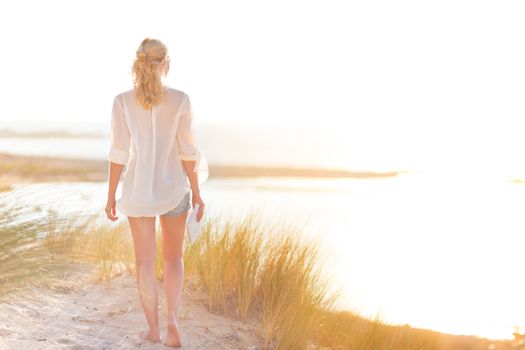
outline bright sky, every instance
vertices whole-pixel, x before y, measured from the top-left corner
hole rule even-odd
[[[84,1],[17,1],[0,4],[1,61],[0,70],[0,94],[3,107],[0,120],[35,120],[108,121],[112,97],[119,92],[131,88],[131,65],[136,49],[144,37],[160,38],[169,47],[172,61],[168,84],[189,93],[198,123],[237,123],[323,127],[347,138],[344,145],[376,163],[417,164],[419,168],[460,168],[485,171],[505,168],[505,174],[525,173],[524,164],[525,60],[525,4],[521,1],[444,1],[269,1],[259,2],[237,1]]]

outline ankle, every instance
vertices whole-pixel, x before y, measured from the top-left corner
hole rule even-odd
[[[167,324],[173,324],[178,325],[179,323],[178,317],[176,316],[169,316],[167,319]]]
[[[167,326],[169,327],[167,328],[172,327],[174,326],[178,328],[179,326],[179,321],[175,319],[176,320],[172,320],[168,321]]]

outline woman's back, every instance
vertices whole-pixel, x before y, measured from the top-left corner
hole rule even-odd
[[[160,215],[177,205],[191,189],[180,160],[193,160],[197,161],[194,171],[199,171],[199,182],[204,182],[208,175],[207,165],[198,146],[191,104],[188,95],[182,91],[168,87],[166,93],[158,104],[149,109],[144,108],[137,99],[133,88],[117,95],[114,99],[111,122],[111,145],[107,159],[113,162],[127,165],[122,186],[122,194],[116,203],[117,210],[128,216],[153,216]]]

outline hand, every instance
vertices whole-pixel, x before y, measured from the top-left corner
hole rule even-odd
[[[205,205],[200,196],[200,193],[198,192],[193,192],[192,195],[192,208],[194,208],[196,203],[200,204],[199,205],[199,210],[198,210],[196,218],[197,222],[201,222],[200,221],[203,215]]]
[[[116,215],[116,202],[115,198],[108,198],[105,210],[106,215],[110,220],[115,221],[119,218]]]

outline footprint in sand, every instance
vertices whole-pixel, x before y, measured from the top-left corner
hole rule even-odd
[[[58,343],[63,344],[72,344],[73,342],[74,341],[68,338],[61,338],[57,340]]]

